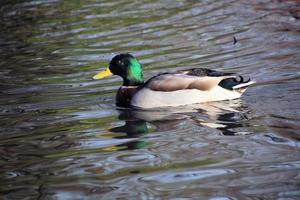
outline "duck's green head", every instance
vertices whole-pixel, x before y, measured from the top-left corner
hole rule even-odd
[[[140,64],[135,57],[129,54],[119,54],[112,58],[108,67],[103,71],[102,71],[93,77],[93,79],[100,79],[113,75],[117,75],[123,78],[123,86],[135,86],[140,85],[144,83],[142,68]]]

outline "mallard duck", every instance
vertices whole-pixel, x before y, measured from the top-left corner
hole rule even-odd
[[[235,99],[240,97],[249,85],[253,84],[254,82],[241,76],[230,73],[224,73],[204,68],[195,68],[186,70],[182,70],[171,73],[163,73],[155,76],[144,82],[142,67],[141,65],[135,57],[129,54],[119,54],[112,58],[107,68],[94,76],[93,79],[101,79],[113,75],[117,75],[123,78],[123,84],[119,89],[116,96],[116,105],[119,107],[135,107],[148,109],[149,108],[172,106],[177,106],[214,101]]]

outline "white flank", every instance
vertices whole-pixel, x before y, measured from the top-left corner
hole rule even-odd
[[[154,91],[146,87],[137,92],[131,101],[131,105],[136,107],[145,108],[165,107],[168,106],[176,106],[192,104],[213,101],[217,101],[234,99],[239,98],[242,94],[241,92],[228,90],[218,86],[208,91],[203,91],[195,89],[188,89],[180,90],[169,92]]]

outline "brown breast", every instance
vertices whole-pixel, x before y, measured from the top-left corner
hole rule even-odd
[[[116,105],[119,107],[130,107],[130,102],[132,98],[137,91],[138,90],[138,86],[121,86],[118,91],[116,97]]]

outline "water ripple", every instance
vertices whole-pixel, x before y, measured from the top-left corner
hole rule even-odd
[[[214,1],[155,0],[133,1],[66,1],[56,0],[34,1],[12,1],[1,1],[0,60],[0,164],[1,193],[5,199],[100,199],[262,199],[298,198],[299,194],[299,103],[299,4],[295,1],[238,1],[234,0]],[[241,99],[237,100],[147,111],[118,109],[115,105],[115,94],[122,80],[117,77],[95,81],[91,78],[97,72],[107,66],[111,57],[122,52],[128,52],[136,56],[143,66],[146,79],[159,73],[201,67],[242,74],[252,77],[257,83],[248,89]]]

